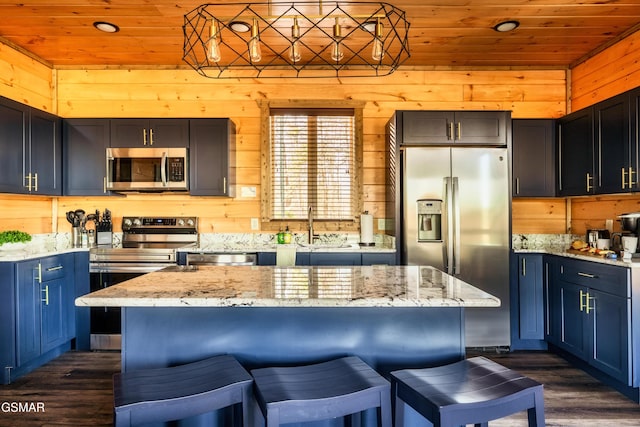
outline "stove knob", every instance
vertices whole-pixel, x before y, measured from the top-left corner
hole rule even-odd
[[[132,223],[130,219],[128,218],[126,219],[124,219],[123,223],[125,227],[130,227]]]
[[[178,226],[183,227],[184,225],[184,220],[182,219],[178,219],[177,224]]]
[[[187,224],[190,228],[191,227],[195,226],[195,224],[194,220],[190,218],[190,219],[187,220]]]
[[[133,221],[133,225],[137,226],[141,226],[142,223],[140,219],[139,218],[135,218]]]

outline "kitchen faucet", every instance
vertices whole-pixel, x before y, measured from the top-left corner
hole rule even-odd
[[[319,237],[319,235],[318,234],[314,234],[313,223],[313,208],[310,204],[308,212],[308,241],[310,245],[313,244],[315,239]]]

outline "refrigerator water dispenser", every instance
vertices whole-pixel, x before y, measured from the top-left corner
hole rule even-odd
[[[442,200],[432,199],[423,199],[421,200],[417,200],[418,230],[418,242],[438,242],[442,241],[442,232],[441,228],[442,212]]]

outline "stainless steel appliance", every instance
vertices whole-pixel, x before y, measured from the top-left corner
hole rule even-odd
[[[501,308],[478,308],[466,310],[466,347],[495,347],[510,346],[509,291],[509,256],[511,241],[510,218],[509,159],[508,148],[499,146],[487,147],[462,147],[442,146],[436,147],[412,146],[401,148],[401,202],[402,217],[399,247],[401,252],[401,263],[411,265],[432,265],[500,298]]]
[[[186,253],[186,265],[237,265],[257,265],[257,255],[254,253]]]
[[[188,148],[106,148],[106,189],[114,191],[185,191],[189,189]]]
[[[593,248],[597,247],[597,243],[599,239],[610,239],[610,234],[608,230],[604,229],[588,229],[586,235],[586,239],[590,247]]]
[[[176,249],[181,248],[196,247],[198,242],[197,217],[124,217],[122,223],[122,248],[104,247],[95,247],[90,249],[90,288],[92,292],[163,268],[177,265]],[[91,308],[91,349],[120,349],[120,309],[116,307]]]

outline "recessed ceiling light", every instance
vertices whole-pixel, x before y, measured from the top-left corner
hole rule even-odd
[[[507,32],[511,31],[515,29],[520,25],[519,21],[513,20],[508,20],[510,21],[505,21],[499,23],[493,27],[494,30],[500,32]]]
[[[228,27],[232,30],[237,33],[243,33],[248,32],[251,30],[251,26],[247,23],[242,21],[233,21],[228,24]]]
[[[114,33],[119,31],[119,27],[116,25],[108,22],[98,21],[93,23],[93,26],[97,29],[104,32],[110,33]]]

